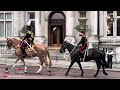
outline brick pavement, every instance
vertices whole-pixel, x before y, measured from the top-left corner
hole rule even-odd
[[[70,64],[70,61],[66,60],[52,60],[52,67],[57,67],[68,68]],[[83,69],[96,69],[97,68],[95,62],[93,61],[89,61],[91,62],[81,62]],[[26,65],[29,66],[39,66],[40,63],[38,59],[36,58],[32,58],[34,59],[25,59]],[[10,59],[0,58],[0,64],[4,64],[9,66],[13,65],[13,64],[15,61],[15,59]],[[120,64],[113,64],[113,68],[111,69],[105,69],[107,70],[120,71]],[[72,68],[79,68],[77,63],[75,63]],[[24,64],[20,61],[17,61],[19,62],[15,65],[22,65]]]

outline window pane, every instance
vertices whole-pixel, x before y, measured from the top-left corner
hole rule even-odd
[[[117,11],[117,16],[120,16],[120,11]]]
[[[7,19],[12,19],[12,14],[11,13],[7,13],[5,14],[6,18]]]
[[[120,36],[120,19],[117,19],[117,36]]]
[[[32,30],[35,36],[35,21],[31,21]]]
[[[60,13],[55,13],[52,17],[51,19],[64,19],[64,16]]]
[[[86,17],[86,11],[79,11],[80,17]]]
[[[30,19],[35,19],[35,12],[30,12],[29,15],[30,15]]]
[[[6,27],[7,37],[8,37],[12,36],[12,22],[6,22]]]
[[[4,13],[0,13],[0,19],[4,19]]]
[[[4,37],[4,22],[0,22],[0,37]]]

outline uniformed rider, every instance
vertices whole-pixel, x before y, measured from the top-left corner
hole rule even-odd
[[[25,47],[27,46],[27,43],[28,43],[29,45],[32,46],[33,43],[34,42],[34,35],[31,29],[31,27],[30,24],[27,25],[26,30],[27,30],[27,32],[21,43],[21,49],[22,49],[22,53],[24,58],[26,56],[26,53],[25,53]],[[32,23],[30,21],[28,23]],[[26,40],[26,42],[23,41]],[[26,43],[26,42],[28,42]]]
[[[84,56],[82,52],[86,49],[88,41],[86,36],[85,31],[81,31],[79,35],[80,36],[82,36],[81,39],[77,45],[77,46],[81,48],[79,50],[79,54],[81,58],[81,59],[85,57]]]

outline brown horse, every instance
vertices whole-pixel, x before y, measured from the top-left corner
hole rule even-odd
[[[49,53],[47,48],[42,44],[33,44],[32,46],[34,50],[28,50],[27,48],[25,49],[27,57],[29,58],[34,57],[39,57],[40,63],[41,61],[39,69],[36,73],[38,73],[39,74],[42,69],[42,68],[45,63],[46,69],[47,71],[51,72],[50,68],[51,66],[51,61]],[[11,38],[7,38],[7,41],[6,41],[8,49],[14,48],[15,50],[15,54],[17,57],[16,61],[14,62],[16,63],[14,63],[12,68],[14,69],[15,66],[18,61],[21,60],[23,62],[24,68],[24,72],[26,73],[27,72],[27,68],[23,57],[22,55],[22,51],[20,47],[21,39]]]

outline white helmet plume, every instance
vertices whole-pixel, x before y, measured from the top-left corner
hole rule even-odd
[[[31,24],[31,20],[29,20],[27,25],[30,26]]]

